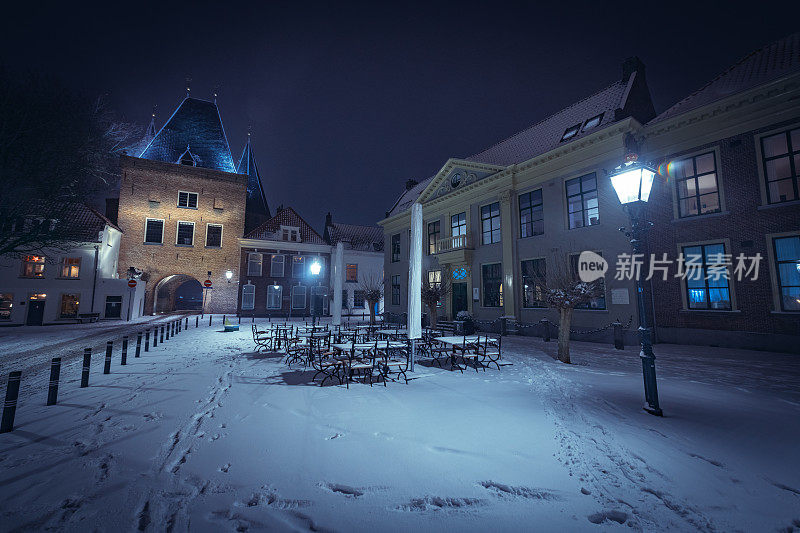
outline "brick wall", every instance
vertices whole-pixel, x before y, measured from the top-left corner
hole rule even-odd
[[[214,289],[208,292],[206,312],[231,313],[236,311],[238,288],[239,240],[244,230],[246,187],[247,176],[200,168],[172,164],[130,157],[121,157],[122,175],[119,206],[118,224],[123,231],[120,253],[119,268],[120,276],[124,276],[129,266],[135,266],[149,275],[145,305],[146,314],[153,313],[153,297],[160,281],[172,275],[191,276],[202,283],[210,270]],[[145,218],[164,219],[163,244],[144,244]],[[179,220],[195,223],[194,241],[192,246],[176,245],[177,224]],[[205,244],[207,223],[223,225],[221,248],[207,248]],[[179,190],[199,193],[197,209],[177,208]],[[174,278],[168,289],[172,294],[179,284],[174,282],[188,278]],[[231,270],[234,274],[230,284],[225,277],[225,270]]]

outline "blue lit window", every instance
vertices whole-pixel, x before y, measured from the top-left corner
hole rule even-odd
[[[782,311],[800,311],[800,236],[787,237],[774,239],[777,277]]]
[[[686,279],[687,301],[689,309],[728,310],[732,309],[727,264],[724,243],[682,247],[686,268]]]

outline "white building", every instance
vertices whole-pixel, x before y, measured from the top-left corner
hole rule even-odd
[[[364,226],[334,223],[330,213],[326,217],[324,236],[326,242],[331,245],[332,268],[330,285],[332,289],[331,313],[336,319],[336,309],[341,310],[341,315],[368,315],[369,311],[365,298],[364,285],[374,281],[381,287],[383,280],[383,229],[378,226]],[[376,315],[384,312],[384,302],[382,298],[377,305]]]
[[[0,257],[0,326],[17,325],[36,325],[73,322],[82,315],[96,314],[99,319],[125,320],[142,316],[145,281],[138,280],[135,289],[129,288],[127,279],[119,279],[118,270],[121,230],[100,212],[83,205],[74,205],[64,208],[63,217],[52,224],[65,225],[66,231],[58,232],[67,236],[69,244],[51,247],[19,257]]]

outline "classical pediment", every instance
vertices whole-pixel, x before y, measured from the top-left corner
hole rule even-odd
[[[422,203],[444,196],[467,187],[496,173],[505,169],[505,167],[450,158],[421,194],[418,201]]]

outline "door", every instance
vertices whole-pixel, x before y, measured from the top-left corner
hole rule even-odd
[[[458,312],[468,310],[467,283],[452,283],[452,320],[456,317]]]
[[[117,319],[121,318],[122,296],[107,296],[106,299],[105,309],[105,313],[104,318],[110,318]]]
[[[43,318],[45,303],[45,301],[29,301],[29,305],[27,317],[26,325],[43,325]]]

